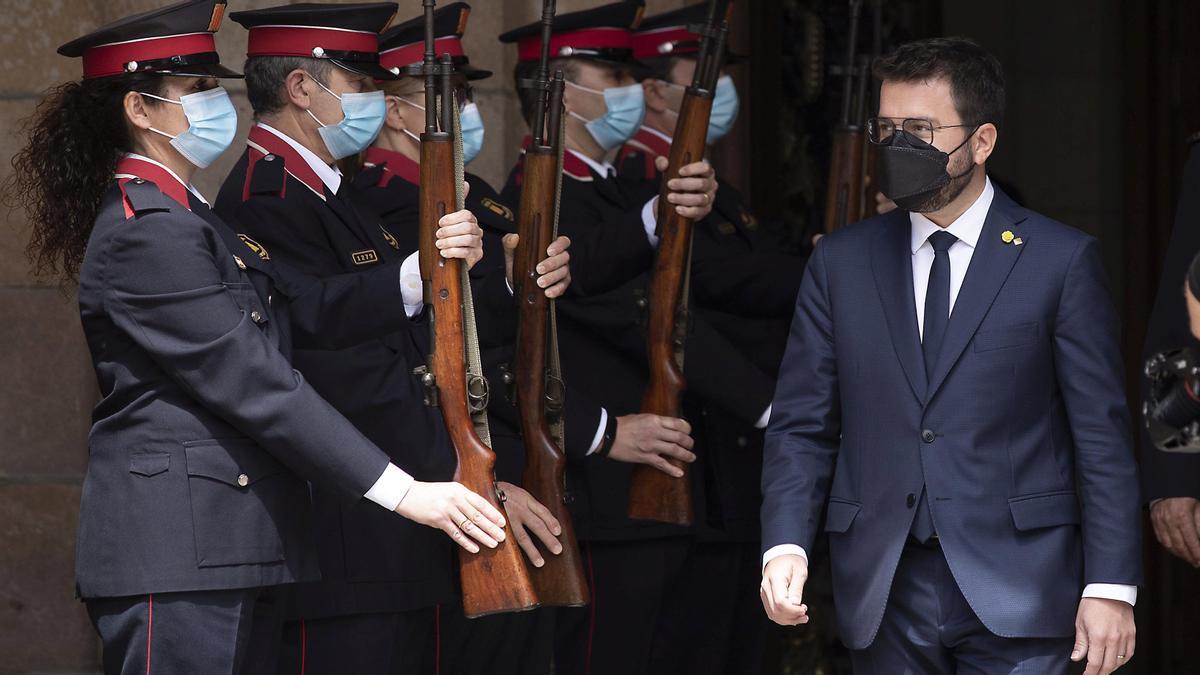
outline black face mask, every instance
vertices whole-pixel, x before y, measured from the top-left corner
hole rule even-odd
[[[880,164],[879,187],[883,194],[897,204],[900,209],[919,213],[929,211],[928,206],[936,202],[940,192],[950,181],[970,174],[975,169],[973,164],[965,173],[951,177],[947,169],[951,155],[962,147],[974,135],[974,130],[948,154],[903,130],[896,130],[889,144],[880,146],[879,160]]]

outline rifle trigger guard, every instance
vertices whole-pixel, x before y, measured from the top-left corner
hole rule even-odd
[[[474,414],[484,412],[488,406],[490,394],[488,381],[484,377],[472,374],[467,374],[467,387],[468,403],[470,411]]]

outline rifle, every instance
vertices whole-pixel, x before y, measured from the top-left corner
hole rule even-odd
[[[824,231],[828,233],[877,212],[872,189],[868,195],[866,177],[874,174],[877,150],[867,142],[864,128],[867,106],[871,103],[872,95],[867,89],[871,83],[870,62],[881,51],[882,5],[877,1],[872,3],[873,33],[872,57],[858,54],[859,22],[863,0],[849,0],[849,27],[846,62],[830,70],[842,77],[843,87],[839,123],[833,131],[829,180],[827,191]]]
[[[434,51],[434,0],[423,0],[425,19],[425,52],[422,64],[411,66],[407,74],[425,79],[426,127],[421,139],[420,199],[419,203],[420,241],[419,254],[425,301],[431,312],[431,350],[426,367],[416,369],[427,389],[427,403],[440,406],[458,461],[454,479],[489,501],[499,511],[504,498],[495,485],[495,453],[491,450],[486,418],[487,387],[481,371],[468,271],[462,260],[441,258],[436,249],[435,236],[440,218],[463,207],[463,169],[460,131],[453,91],[453,60],[447,53],[437,62]],[[458,551],[465,616],[472,617],[501,612],[533,609],[539,602],[510,526],[505,524],[505,538],[494,550],[483,546],[478,554]]]
[[[658,205],[657,223],[659,242],[648,293],[647,346],[649,365],[649,380],[641,405],[641,412],[673,417],[682,417],[682,397],[686,384],[683,374],[684,347],[688,320],[688,279],[690,272],[692,219],[679,215],[667,199],[669,181],[679,177],[679,169],[704,157],[714,92],[721,70],[728,30],[728,0],[709,0],[706,25],[689,27],[690,31],[701,34],[701,45],[693,81],[684,96],[672,142],[668,168],[662,180]],[[667,460],[684,472],[683,478],[674,478],[648,465],[637,465],[632,472],[627,514],[630,518],[690,525],[694,515],[686,464],[677,460]]]
[[[566,507],[563,420],[564,390],[559,362],[554,303],[537,284],[536,266],[546,258],[546,249],[556,236],[561,187],[563,99],[565,80],[560,70],[551,82],[548,72],[549,50],[556,0],[544,0],[542,23],[542,47],[540,65],[534,80],[519,82],[520,86],[538,91],[532,126],[533,141],[526,153],[518,222],[519,243],[514,258],[514,293],[518,301],[518,337],[514,365],[516,401],[527,453],[522,486],[551,511],[562,527],[562,552],[556,556],[545,556],[545,566],[530,570],[539,599],[546,605],[582,606],[588,602],[589,596],[582,562],[569,511]]]

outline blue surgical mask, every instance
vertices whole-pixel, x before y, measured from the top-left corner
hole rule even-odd
[[[181,106],[190,125],[183,133],[173,136],[152,127],[149,130],[171,139],[171,145],[189,162],[202,169],[208,167],[231,145],[237,130],[237,113],[225,89],[218,87],[208,90],[183,96],[177,101],[150,94],[139,92],[143,96]]]
[[[572,111],[570,115],[585,122],[587,130],[601,147],[607,151],[618,147],[631,138],[641,126],[645,115],[645,105],[643,89],[639,83],[620,87],[610,87],[601,91],[582,86],[568,81],[567,84],[582,91],[603,96],[606,106],[606,113],[600,117],[589,120]]]
[[[735,84],[730,76],[726,75],[720,77],[715,88],[706,143],[712,146],[731,131],[736,121],[740,106],[738,94]],[[674,88],[687,89],[683,85],[662,81],[666,85]],[[678,115],[676,111],[670,110],[671,114]]]
[[[340,101],[344,117],[336,126],[327,126],[310,111],[306,111],[320,126],[319,132],[328,150],[335,160],[340,159],[362,152],[375,140],[385,121],[386,115],[386,104],[384,92],[378,90],[373,92],[336,94],[313,77],[313,81],[328,93]]]
[[[460,112],[460,127],[463,144],[463,158],[464,164],[468,164],[478,156],[482,149],[485,136],[485,127],[477,105],[471,101],[465,105]],[[399,96],[395,98],[424,112],[426,107]],[[404,128],[404,132],[419,144],[420,137]]]
[[[482,149],[485,136],[485,129],[482,117],[476,104],[472,102],[465,105],[460,114],[460,123],[463,145],[463,156],[464,164],[469,163],[478,156]]]

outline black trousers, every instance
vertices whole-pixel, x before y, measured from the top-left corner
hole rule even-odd
[[[86,601],[89,616],[102,641],[104,674],[109,675],[138,675],[188,673],[246,675],[273,672],[279,643],[282,611],[277,588],[250,589],[156,594],[119,598],[90,599]]]
[[[682,569],[672,585],[654,636],[650,672],[656,675],[758,675],[762,673],[768,620],[761,604],[758,591],[761,580],[761,561],[758,544],[731,542],[697,542],[691,546]]]
[[[439,675],[549,675],[553,651],[555,608],[547,607],[524,612],[501,614],[469,619],[463,615],[460,603],[441,607],[441,666]]]
[[[1066,675],[1074,638],[1002,638],[992,633],[985,627],[964,598],[936,541],[926,544],[909,543],[902,554],[880,628],[873,643],[865,649],[851,652],[854,675]]]
[[[666,602],[676,602],[678,598],[668,597],[673,580],[680,574],[688,553],[689,539],[680,537],[635,541],[609,542],[585,542],[582,546],[588,573],[592,602],[588,607],[559,609],[556,631],[555,675],[659,675],[649,668],[654,635]]]
[[[405,612],[365,614],[289,621],[284,625],[282,647],[277,674],[285,675],[436,675],[438,668],[438,643],[440,638],[436,608],[430,607]]]

